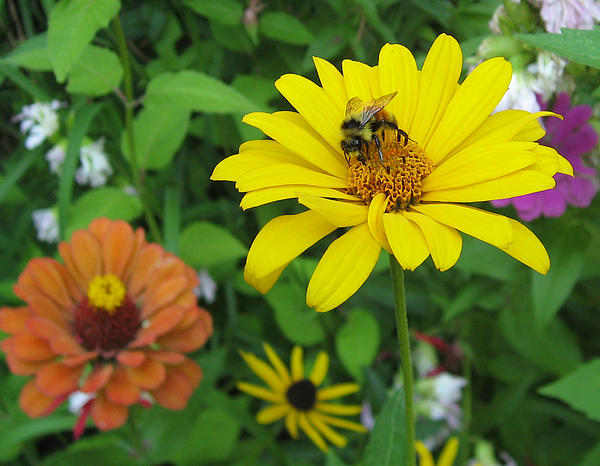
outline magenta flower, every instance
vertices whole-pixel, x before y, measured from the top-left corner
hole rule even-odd
[[[597,171],[583,164],[581,156],[591,151],[598,143],[598,135],[588,121],[592,115],[592,107],[585,105],[571,107],[570,96],[564,92],[557,95],[553,111],[564,116],[563,120],[553,118],[546,120],[546,135],[539,143],[553,148],[569,160],[574,169],[574,177],[562,174],[555,174],[556,186],[552,189],[507,199],[496,200],[491,203],[497,207],[505,207],[512,203],[516,209],[520,218],[526,221],[530,221],[542,215],[549,217],[559,217],[564,213],[568,203],[577,207],[588,207],[598,190]],[[548,104],[537,97],[543,111],[548,108]]]

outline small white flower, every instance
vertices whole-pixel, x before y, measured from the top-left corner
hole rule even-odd
[[[88,184],[93,187],[97,187],[105,185],[108,177],[113,173],[112,167],[110,165],[107,155],[104,151],[104,139],[100,138],[96,142],[84,145],[80,149],[80,158],[81,166],[75,171],[75,179],[79,185],[83,185]]]
[[[40,145],[47,138],[51,137],[59,129],[59,122],[56,110],[65,105],[57,100],[47,103],[36,103],[22,107],[21,112],[13,117],[13,121],[20,121],[20,131],[24,134],[30,132],[25,140],[25,147],[31,150]]]
[[[443,372],[435,376],[417,380],[415,387],[415,391],[417,395],[417,412],[426,417],[433,420],[445,420],[451,430],[460,428],[460,421],[461,409],[459,404],[462,393],[462,389],[467,383],[465,379],[461,377],[455,376],[446,372]]]
[[[199,284],[194,288],[194,292],[198,298],[203,298],[207,302],[212,304],[215,300],[216,296],[217,284],[212,278],[206,269],[202,269],[198,271],[197,277],[198,275]]]
[[[69,411],[74,414],[79,414],[84,405],[90,400],[94,398],[94,394],[85,393],[81,391],[77,390],[72,393],[68,398],[69,406]]]
[[[600,1],[596,0],[541,0],[541,4],[540,15],[545,24],[547,31],[553,33],[561,33],[561,28],[582,29],[592,30],[595,21],[600,21]]]
[[[434,392],[436,397],[440,403],[445,404],[457,403],[461,398],[461,390],[467,383],[465,379],[461,377],[453,375],[447,372],[443,372],[432,378],[435,381],[434,386]]]
[[[58,144],[51,149],[46,153],[45,157],[49,164],[51,172],[59,175],[66,155],[65,149],[63,144]]]
[[[557,90],[562,81],[563,72],[567,62],[563,59],[554,54],[546,52],[539,52],[536,62],[527,66],[527,71],[535,77],[536,87],[540,89],[540,94],[545,98],[551,97]]]
[[[37,236],[38,240],[50,243],[57,243],[59,236],[58,217],[55,209],[40,209],[32,212],[32,219],[37,232]]]
[[[542,89],[535,75],[527,71],[514,71],[512,77],[508,90],[503,97],[494,111],[495,112],[511,109],[518,109],[527,111],[533,113],[540,111],[540,107],[536,97],[536,93],[541,93]]]

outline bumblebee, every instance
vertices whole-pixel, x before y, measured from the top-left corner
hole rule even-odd
[[[397,123],[382,118],[378,118],[378,114],[396,96],[397,92],[382,96],[367,103],[363,102],[359,97],[353,97],[347,102],[345,117],[341,127],[343,137],[341,143],[341,147],[348,163],[353,156],[357,157],[359,161],[364,163],[369,157],[369,143],[374,140],[377,149],[380,161],[383,161],[383,154],[381,150],[381,145],[380,136],[383,140],[385,136],[384,130],[387,128],[396,131],[398,142],[401,136],[404,138],[404,145],[408,140],[408,136],[406,132],[398,128]],[[363,155],[363,148],[365,148],[365,152]]]

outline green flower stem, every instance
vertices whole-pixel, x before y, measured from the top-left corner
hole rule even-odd
[[[402,363],[405,404],[406,440],[407,448],[407,466],[415,466],[415,418],[414,413],[412,364],[410,350],[410,341],[406,306],[403,269],[394,256],[390,254],[390,265],[395,302],[395,306],[397,333],[400,346],[401,362]]]
[[[116,35],[117,42],[120,58],[123,68],[123,75],[125,91],[125,127],[129,152],[129,160],[133,182],[143,204],[146,221],[149,227],[151,234],[155,241],[161,242],[161,234],[157,223],[147,201],[139,167],[137,161],[133,125],[133,93],[132,76],[127,46],[121,22],[118,14],[113,20],[113,24]]]

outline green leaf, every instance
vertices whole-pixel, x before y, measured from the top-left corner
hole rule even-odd
[[[72,67],[79,58],[86,47],[94,37],[99,29],[106,27],[119,10],[120,0],[104,0],[100,1],[80,0],[61,0],[55,5],[50,14],[48,28],[48,46],[50,58],[57,81],[62,83]]]
[[[305,303],[305,288],[296,283],[284,282],[278,282],[264,297],[273,310],[275,319],[280,329],[289,341],[299,345],[308,346],[316,344],[324,340],[325,334],[318,314],[313,310],[307,307]]]
[[[37,158],[41,155],[42,148],[41,146],[29,151],[28,151],[14,163],[9,166],[6,174],[0,174],[0,202],[9,202],[16,199],[17,201],[21,194],[17,184],[17,183],[34,161]]]
[[[137,165],[143,169],[161,169],[169,164],[185,139],[189,121],[189,112],[186,108],[165,105],[151,108],[146,107],[139,112],[134,120],[133,126]],[[121,150],[126,158],[130,160],[130,151],[126,131],[124,131],[121,140]]]
[[[557,398],[567,403],[574,409],[581,411],[593,420],[600,421],[600,398],[599,394],[600,386],[600,358],[597,358],[580,366],[574,371],[558,380],[539,389],[539,393],[548,396]]]
[[[370,439],[365,451],[363,466],[396,466],[400,464],[406,464],[406,433],[404,399],[404,393],[403,389],[398,389],[391,394],[377,417],[375,425],[371,433]]]
[[[561,228],[556,236],[554,241],[547,245],[551,262],[550,270],[545,276],[532,271],[532,283],[531,292],[536,324],[542,327],[557,313],[569,296],[579,277],[584,262],[585,254],[589,244],[589,236],[586,231],[578,226],[567,228]]]
[[[253,110],[257,107],[243,95],[228,85],[217,79],[200,72],[187,70],[176,73],[164,73],[157,76],[148,84],[145,100],[145,106],[152,107],[168,105],[179,107],[183,109],[212,113],[243,113]]]
[[[115,466],[138,465],[139,463],[131,454],[131,447],[120,438],[117,434],[105,434],[88,437],[84,437],[69,445],[64,449],[44,457],[44,466],[59,466],[67,464],[84,464],[87,466]]]
[[[22,43],[10,53],[0,60],[1,63],[22,67],[34,71],[48,71],[52,70],[52,65],[49,56],[47,46],[47,33],[41,33],[30,38]]]
[[[212,20],[227,25],[235,25],[241,22],[243,11],[242,6],[237,2],[233,0],[220,0],[216,1],[196,0],[184,0],[184,4],[195,12]]]
[[[600,30],[584,30],[561,28],[562,34],[539,33],[535,34],[516,34],[518,38],[527,44],[535,46],[564,57],[570,60],[600,69]]]
[[[73,66],[68,75],[67,93],[76,94],[85,94],[89,96],[99,96],[112,92],[114,88],[118,87],[123,76],[123,70],[118,56],[110,50],[99,47],[90,44],[83,52],[79,59]]]
[[[597,443],[594,447],[587,451],[585,455],[579,464],[579,466],[597,466],[600,462],[600,443]]]
[[[268,12],[260,15],[259,29],[262,34],[272,39],[296,45],[306,45],[311,43],[314,39],[313,35],[300,20],[295,17],[283,12]]]
[[[344,366],[355,379],[361,381],[363,377],[363,367],[371,365],[377,355],[380,339],[380,331],[379,326],[375,318],[367,311],[361,309],[357,309],[350,312],[346,322],[338,331],[336,335],[336,350],[339,357]]]
[[[90,222],[94,219],[100,217],[106,217],[113,220],[121,219],[126,221],[130,221],[139,217],[142,213],[142,208],[141,201],[137,197],[126,193],[120,189],[112,187],[104,187],[95,189],[87,192],[77,199],[70,210],[70,219],[65,237],[68,239],[75,230],[87,228]]]
[[[238,260],[246,255],[248,249],[240,241],[225,229],[219,226],[209,222],[194,222],[186,227],[182,232],[179,239],[179,243],[180,257],[191,266],[196,268],[209,267],[225,262]]]

